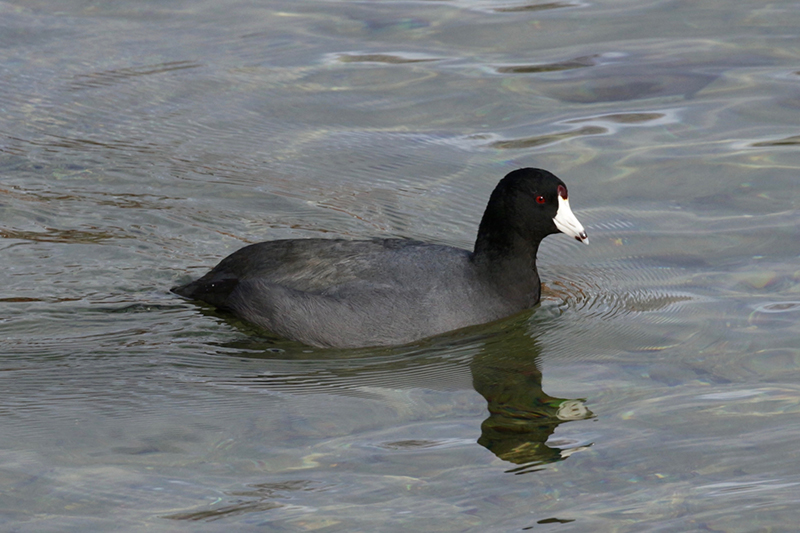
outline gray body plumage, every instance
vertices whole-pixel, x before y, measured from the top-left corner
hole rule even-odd
[[[363,241],[304,239],[263,242],[243,248],[224,260],[204,277],[175,290],[178,294],[205,301],[279,335],[311,345],[345,347],[400,344],[472,325],[493,321],[527,308],[538,299],[538,294],[526,294],[511,300],[501,297],[498,287],[479,276],[469,251],[451,247],[397,239]]]

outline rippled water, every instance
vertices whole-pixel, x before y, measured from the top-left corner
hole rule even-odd
[[[796,528],[800,488],[800,215],[797,39],[800,15],[793,2],[562,2],[488,1],[104,2],[0,1],[0,354],[0,525],[8,531],[264,531],[790,531]],[[547,167],[569,183],[573,208],[591,236],[588,248],[560,235],[546,239],[539,256],[545,296],[537,310],[500,322],[393,349],[319,350],[259,335],[246,325],[175,297],[167,289],[204,272],[224,256],[247,243],[284,237],[393,235],[469,247],[489,192],[504,173],[521,166]]]

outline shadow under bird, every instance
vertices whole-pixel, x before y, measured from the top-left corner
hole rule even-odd
[[[535,260],[540,242],[548,235],[562,232],[588,245],[586,231],[571,211],[566,184],[547,170],[523,168],[508,173],[493,190],[481,221],[473,251],[453,247],[402,239],[347,240],[341,239],[295,239],[270,241],[249,245],[228,256],[202,278],[171,290],[187,298],[203,301],[283,337],[313,346],[347,348],[403,344],[473,325],[491,322],[532,307],[540,301],[541,285]]]

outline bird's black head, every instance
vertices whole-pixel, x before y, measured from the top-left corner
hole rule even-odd
[[[588,243],[588,239],[583,228],[570,209],[568,191],[564,182],[553,174],[545,170],[532,168],[523,168],[511,172],[499,182],[492,194],[481,224],[476,250],[483,239],[483,245],[506,247],[518,238],[537,248],[542,239],[551,234],[561,232],[571,236],[582,242]]]

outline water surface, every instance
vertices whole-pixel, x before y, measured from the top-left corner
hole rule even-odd
[[[492,2],[488,1],[102,2],[0,1],[0,354],[0,524],[12,531],[407,531],[791,531],[798,518],[800,411],[800,218],[797,38],[800,16],[791,2]],[[504,321],[392,349],[320,350],[273,338],[167,292],[247,243],[276,238],[400,236],[470,248],[488,194],[504,173],[522,166],[546,167],[568,182],[574,210],[591,237],[587,248],[563,236],[548,237],[539,254],[545,296],[539,308]]]

